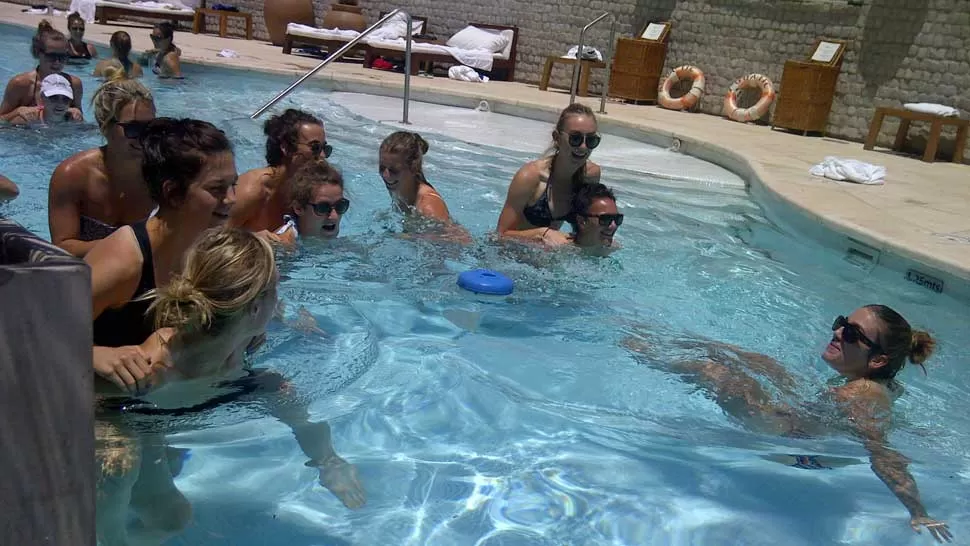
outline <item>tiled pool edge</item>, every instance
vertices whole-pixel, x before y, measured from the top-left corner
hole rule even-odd
[[[940,258],[897,243],[889,238],[820,214],[788,197],[765,180],[769,178],[758,167],[756,158],[750,158],[706,140],[680,134],[644,123],[601,117],[600,124],[604,132],[667,148],[675,138],[681,141],[680,152],[718,165],[740,176],[746,183],[753,199],[763,210],[770,221],[796,236],[807,238],[842,253],[874,253],[872,269],[883,268],[907,280],[907,274],[913,270],[920,276],[917,283],[931,289],[936,281],[942,281],[943,293],[961,300],[970,300],[970,268]],[[418,101],[460,107],[474,108],[483,100],[489,102],[491,111],[540,121],[554,122],[562,107],[537,103],[527,100],[503,100],[477,93],[477,88],[470,88],[467,93],[455,90],[426,90],[412,85],[411,98]],[[306,82],[328,90],[360,93],[399,98],[403,97],[403,81],[390,81],[353,74],[342,74],[331,71],[320,73]],[[185,62],[207,66],[280,75],[296,78],[307,72],[304,68],[274,68],[251,66],[234,66],[188,54],[184,56]],[[7,20],[3,23],[32,28],[19,22]],[[92,43],[105,46],[100,40],[90,39]],[[848,261],[845,267],[854,267]]]

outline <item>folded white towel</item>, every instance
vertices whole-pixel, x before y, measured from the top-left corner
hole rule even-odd
[[[939,104],[931,103],[907,103],[903,105],[905,109],[918,112],[937,115],[947,117],[959,117],[959,111],[955,108]]]
[[[33,15],[48,15],[48,10],[45,8],[27,8],[22,11],[25,13]],[[51,15],[60,16],[67,15],[68,12],[55,9],[53,9]]]
[[[582,56],[582,60],[593,60],[602,61],[603,57],[600,51],[593,47],[583,45],[584,52]],[[578,51],[578,45],[571,47],[563,58],[570,58],[575,59]]]
[[[237,52],[231,49],[222,49],[217,55],[218,57],[231,58],[238,58],[239,56]]]
[[[840,181],[848,181],[861,184],[872,185],[883,184],[886,173],[885,167],[871,164],[857,160],[828,156],[820,163],[810,168],[810,174]]]

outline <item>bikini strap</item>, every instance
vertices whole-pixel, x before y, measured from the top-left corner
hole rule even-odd
[[[139,295],[155,287],[153,255],[147,230],[147,221],[142,221],[131,225],[132,230],[135,236],[143,258],[142,270],[138,290]]]

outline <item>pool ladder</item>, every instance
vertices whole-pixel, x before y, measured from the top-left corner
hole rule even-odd
[[[573,66],[573,70],[571,84],[570,104],[575,103],[578,84],[578,77],[582,62],[582,57],[586,34],[589,29],[607,17],[611,17],[611,26],[607,54],[604,59],[606,66],[606,77],[602,89],[599,113],[606,114],[605,106],[611,72],[613,51],[616,38],[616,26],[617,20],[615,14],[608,12],[604,12],[603,14],[594,19],[584,26],[580,33],[578,46],[576,55],[577,61]]]
[[[412,16],[399,8],[391,11],[332,54],[328,55],[324,60],[252,114],[250,119],[255,119],[288,95],[299,86],[323,68],[343,55],[355,46],[364,38],[394,16],[400,13],[405,14],[407,25],[405,55],[403,113],[402,124],[408,124],[411,68],[412,30]]]

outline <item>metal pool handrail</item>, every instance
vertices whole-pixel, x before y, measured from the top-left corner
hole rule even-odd
[[[251,119],[255,119],[289,94],[306,80],[326,66],[339,58],[356,45],[365,37],[392,17],[400,13],[405,14],[407,25],[405,55],[403,113],[402,123],[408,124],[411,64],[412,30],[412,16],[398,8],[388,13],[374,24],[363,31],[356,37],[337,50],[275,97],[261,107],[251,115]]]
[[[611,26],[610,37],[608,45],[607,55],[604,59],[606,63],[606,79],[603,85],[599,113],[606,113],[605,109],[606,95],[608,90],[611,73],[612,58],[616,32],[616,15],[610,12],[606,12],[585,25],[581,31],[576,55],[577,61],[573,69],[571,87],[570,104],[574,103],[577,91],[578,75],[582,65],[582,57],[586,33],[589,29],[602,20],[607,17],[611,17]]]

